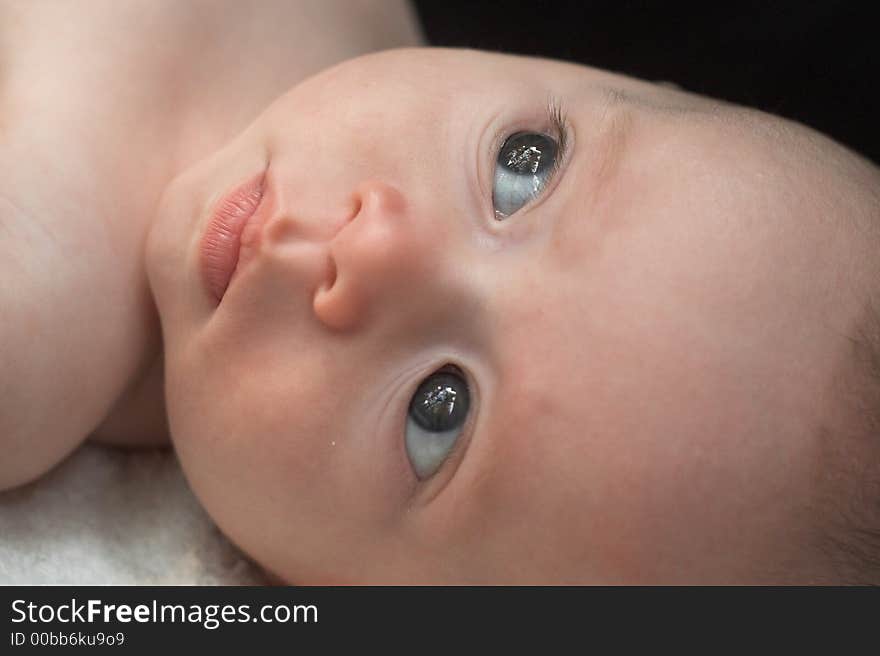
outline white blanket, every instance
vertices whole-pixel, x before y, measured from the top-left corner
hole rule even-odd
[[[112,584],[129,585],[224,584],[262,584],[266,581],[258,568],[222,536],[190,492],[173,452],[169,450],[123,451],[87,443],[53,471],[30,485],[0,494],[0,584]]]

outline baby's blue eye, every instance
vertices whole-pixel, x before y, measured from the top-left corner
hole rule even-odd
[[[496,219],[503,219],[517,211],[528,202],[539,195],[555,170],[559,148],[556,140],[545,134],[530,132],[519,132],[508,137],[499,151],[494,174],[493,193],[493,202]]]
[[[419,480],[427,478],[436,472],[452,450],[460,435],[468,413],[470,404],[468,385],[462,376],[451,370],[443,369],[430,375],[421,383],[413,396],[409,406],[405,434],[406,453]]]

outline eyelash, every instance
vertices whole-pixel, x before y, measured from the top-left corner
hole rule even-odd
[[[551,168],[551,177],[555,177],[562,163],[566,158],[568,154],[569,142],[568,143],[569,125],[566,114],[559,99],[551,96],[548,100],[547,111],[549,124],[558,144],[557,153]]]
[[[504,143],[516,132],[532,131],[539,134],[546,134],[555,139],[558,145],[556,154],[550,168],[547,185],[538,196],[524,206],[524,210],[546,195],[548,188],[553,184],[562,165],[568,158],[570,147],[569,135],[571,131],[566,112],[560,100],[552,95],[548,97],[544,116],[544,120],[549,129],[545,132],[541,130],[530,130],[524,126],[522,129],[507,130],[497,135],[493,144],[490,171],[494,167],[499,153]],[[492,206],[491,199],[491,184],[490,187],[490,207]]]

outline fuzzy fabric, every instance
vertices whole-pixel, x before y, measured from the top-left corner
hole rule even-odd
[[[259,585],[267,582],[259,569],[222,536],[190,491],[174,454],[169,450],[124,451],[87,443],[53,471],[32,484],[0,494],[0,584],[143,585]]]

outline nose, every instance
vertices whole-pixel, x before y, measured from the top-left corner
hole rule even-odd
[[[427,226],[415,221],[412,209],[406,198],[395,186],[379,181],[368,181],[358,185],[354,193],[354,212],[352,218],[335,236],[330,243],[330,253],[335,272],[327,284],[318,288],[313,299],[313,311],[318,320],[330,329],[340,331],[353,329],[364,324],[378,313],[383,303],[404,302],[403,296],[411,292],[414,282],[419,280],[430,265],[429,246],[426,239]]]

